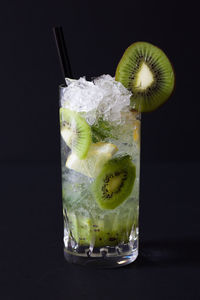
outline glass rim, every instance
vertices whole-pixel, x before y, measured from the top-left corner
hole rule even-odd
[[[58,88],[59,87],[60,88],[67,88],[67,85],[65,83],[59,84]]]

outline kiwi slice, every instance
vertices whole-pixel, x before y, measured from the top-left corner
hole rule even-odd
[[[153,111],[164,103],[170,96],[174,88],[175,78],[173,68],[169,60],[166,55],[162,50],[155,46],[149,43],[145,42],[136,42],[131,45],[127,48],[118,65],[115,76],[115,80],[121,82],[126,88],[132,92],[131,101],[131,106],[140,112],[146,112]]]
[[[76,112],[70,110],[65,108],[60,108],[60,123],[61,133],[62,137],[66,143],[72,150],[80,159],[84,159],[85,158],[87,154],[92,141],[91,134],[91,130],[85,119]]]
[[[136,175],[136,169],[134,165],[131,160],[130,156],[126,155],[126,156],[115,158],[108,161],[103,167],[100,173],[97,177],[93,184],[92,190],[95,198],[100,208],[105,209],[114,209],[118,206],[130,195],[133,188],[134,183]]]

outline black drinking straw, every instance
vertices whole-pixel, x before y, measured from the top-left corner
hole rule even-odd
[[[62,71],[64,76],[64,80],[65,78],[69,78],[73,79],[73,77],[70,63],[68,55],[65,41],[63,32],[62,27],[54,27],[53,30],[54,35],[56,43],[58,54],[61,66]]]

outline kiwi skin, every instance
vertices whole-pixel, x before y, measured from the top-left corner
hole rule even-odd
[[[170,92],[163,102],[161,102],[155,107],[149,108],[148,106],[148,109],[143,109],[141,110],[135,107],[133,109],[143,113],[145,112],[146,113],[156,110],[165,104],[166,101],[173,95],[175,88],[176,79],[174,67],[170,60],[169,59],[167,54],[159,47],[154,45],[149,42],[139,41],[137,41],[129,46],[125,51],[118,64],[115,75],[115,79],[116,81],[120,81],[121,69],[120,71],[121,66],[121,62],[123,65],[123,60],[132,47],[142,44],[146,45],[145,44],[158,49],[158,50],[164,54],[167,60],[171,66],[172,72],[172,88]]]

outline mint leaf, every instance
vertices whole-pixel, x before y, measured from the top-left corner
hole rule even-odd
[[[92,134],[92,141],[96,143],[97,142],[101,141],[107,138],[111,138],[116,139],[118,138],[111,133],[114,128],[109,122],[104,120],[101,118],[99,118],[98,123],[91,126]]]

